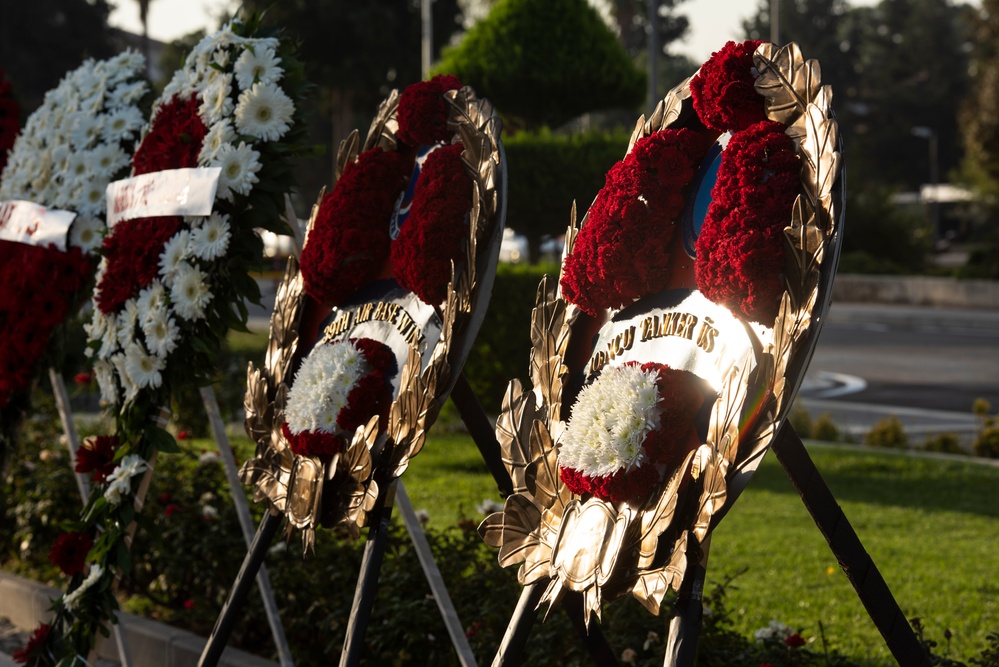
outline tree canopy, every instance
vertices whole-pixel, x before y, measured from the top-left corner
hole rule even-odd
[[[556,127],[586,112],[612,108],[635,108],[644,99],[645,75],[635,65],[596,11],[584,0],[500,0],[485,19],[476,24],[455,47],[446,49],[435,71],[454,74],[489,99],[506,118],[527,127],[549,126]]]

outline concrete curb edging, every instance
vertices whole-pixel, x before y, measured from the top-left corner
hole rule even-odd
[[[135,667],[196,667],[207,640],[197,635],[162,623],[125,613],[119,613],[119,620],[124,630],[130,656]],[[0,570],[0,617],[6,617],[17,627],[30,631],[50,618],[51,600],[57,597],[62,591]],[[278,667],[276,663],[233,648],[227,648],[219,664],[224,667]],[[118,652],[113,637],[107,639],[100,637],[98,643],[98,657],[118,661]],[[4,664],[0,657],[0,667]]]

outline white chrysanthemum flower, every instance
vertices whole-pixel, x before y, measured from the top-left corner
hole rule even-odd
[[[660,414],[657,405],[661,399],[656,384],[657,374],[654,370],[643,371],[637,364],[606,368],[596,380],[581,391],[573,410],[566,432],[559,446],[560,465],[577,470],[589,476],[608,476],[622,469],[640,466],[646,459],[642,445],[646,436],[660,425]]]
[[[95,173],[92,178],[88,179],[81,184],[81,190],[76,198],[77,202],[77,209],[80,214],[87,217],[95,217],[100,216],[104,213],[105,207],[105,197],[108,180],[106,176],[100,177]]]
[[[91,145],[100,137],[102,130],[102,117],[91,112],[81,112],[75,113],[72,123],[70,133],[70,143],[73,148],[77,150],[82,150],[87,148]]]
[[[111,363],[103,358],[94,363],[94,370],[101,396],[101,400],[109,404],[116,404],[119,399],[118,389],[117,384],[114,378],[114,369]]]
[[[341,410],[346,406],[349,394],[360,378],[370,372],[370,367],[360,351],[349,341],[340,341],[319,346],[312,351],[302,364],[289,393],[285,415],[291,433],[297,434],[307,431],[335,434],[338,429],[336,420]]]
[[[107,100],[110,107],[120,107],[128,105],[133,105],[143,97],[147,91],[148,87],[145,81],[136,81],[129,83],[120,83],[114,89],[109,92]]]
[[[207,126],[213,124],[224,118],[231,115],[234,107],[231,97],[232,91],[232,74],[221,74],[205,86],[201,94],[202,102],[199,108],[199,114]]]
[[[131,494],[131,479],[151,468],[148,464],[139,454],[129,454],[122,458],[117,466],[107,478],[109,486],[104,495],[112,505],[118,505],[125,496]]]
[[[129,165],[130,161],[130,157],[121,147],[119,143],[101,143],[94,150],[94,158],[98,169],[102,171],[109,178]]]
[[[140,110],[133,106],[123,106],[116,109],[109,114],[105,123],[103,137],[105,142],[113,143],[123,140],[130,140],[137,137],[144,123],[144,119]]]
[[[165,310],[158,309],[152,311],[150,316],[142,325],[144,335],[147,346],[152,353],[164,359],[176,348],[180,337],[180,331],[173,319],[169,317]]]
[[[240,94],[236,110],[236,126],[240,133],[258,138],[264,141],[276,141],[285,135],[290,128],[295,109],[292,101],[277,84],[257,82]]]
[[[165,244],[162,252],[159,257],[159,273],[163,278],[165,283],[169,285],[182,264],[184,259],[189,256],[190,233],[188,230],[181,230],[168,240]]]
[[[221,168],[217,196],[228,201],[232,201],[234,194],[248,195],[254,184],[258,182],[257,173],[261,167],[259,160],[259,153],[244,142],[240,142],[238,146],[226,145],[221,147],[211,166],[217,166]]]
[[[85,151],[73,151],[68,158],[68,167],[67,172],[63,177],[69,182],[76,179],[86,178],[89,172],[91,156],[89,152]]]
[[[129,299],[125,303],[122,309],[117,315],[116,319],[117,335],[118,344],[124,349],[132,342],[135,336],[135,331],[139,320],[138,315],[138,308],[135,299]]]
[[[87,576],[76,589],[66,594],[63,600],[63,605],[67,610],[71,612],[75,611],[78,604],[83,595],[99,581],[103,574],[103,570],[100,564],[93,563]]]
[[[241,90],[248,90],[255,82],[266,83],[278,83],[283,73],[283,69],[279,66],[281,59],[276,56],[274,47],[262,45],[255,45],[244,50],[234,65],[235,77]]]
[[[206,277],[198,267],[183,263],[178,268],[170,293],[173,308],[179,317],[188,320],[197,320],[204,318],[204,309],[210,302],[213,296],[206,281]]]
[[[206,165],[212,163],[215,159],[222,147],[233,144],[237,139],[237,135],[233,127],[231,119],[227,118],[212,125],[209,129],[203,142],[198,158],[199,165]]]
[[[125,360],[127,372],[135,384],[140,388],[156,388],[162,385],[162,377],[161,372],[165,367],[165,360],[154,354],[148,354],[141,344],[134,342],[125,349]]]
[[[104,224],[99,217],[93,216],[78,215],[73,221],[69,237],[70,245],[79,248],[85,253],[89,253],[101,246],[103,239]]]
[[[139,388],[128,374],[125,356],[125,354],[120,352],[111,356],[110,360],[116,370],[118,379],[122,387],[123,391],[122,397],[124,404],[128,404],[137,397]]]
[[[143,326],[153,317],[161,312],[165,312],[167,305],[167,295],[165,287],[161,281],[154,279],[149,285],[141,290],[139,295],[136,300],[140,325]]]
[[[197,228],[192,231],[190,245],[191,251],[194,256],[205,260],[213,260],[223,256],[227,250],[230,238],[230,227],[228,221],[229,216],[213,213]]]

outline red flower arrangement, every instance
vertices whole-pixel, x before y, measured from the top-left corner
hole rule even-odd
[[[115,435],[100,435],[86,439],[76,453],[75,472],[84,474],[92,472],[92,478],[95,483],[102,484],[115,468],[116,464],[114,460],[115,454],[121,442]]]
[[[806,644],[806,640],[798,633],[794,633],[785,638],[785,643],[788,647],[793,649],[802,647]]]
[[[411,209],[394,242],[389,227],[393,212],[401,204],[419,147],[447,142],[454,134],[447,128],[449,109],[444,94],[462,86],[454,76],[438,76],[430,81],[415,84],[403,90],[397,110],[399,149],[391,152],[376,146],[360,154],[355,162],[348,164],[331,192],[324,195],[301,257],[301,268],[307,294],[323,305],[330,308],[376,277],[390,275],[427,304],[436,305],[445,297],[452,266],[465,260],[462,242],[467,228],[465,217],[471,205],[472,183],[460,158],[464,147],[459,143],[431,150],[424,162],[414,189]]]
[[[621,307],[635,299],[662,290],[670,271],[669,247],[675,232],[676,221],[684,206],[686,192],[710,144],[711,136],[691,129],[666,129],[639,140],[632,151],[608,172],[605,185],[590,208],[586,223],[579,232],[573,251],[566,257],[561,284],[565,297],[594,317],[601,309]]]
[[[330,308],[378,275],[391,244],[388,222],[397,199],[405,186],[411,166],[403,153],[383,151],[379,146],[360,154],[356,162],[348,164],[331,192],[324,195],[314,224],[301,255],[301,268],[306,290],[313,299]]]
[[[454,144],[432,151],[425,161],[408,219],[391,249],[391,259],[397,281],[429,304],[440,303],[446,295],[451,276],[451,265],[466,260],[462,243],[467,225],[465,218],[472,193],[472,181],[462,165],[461,155],[463,151],[462,144]]]
[[[86,558],[94,543],[90,535],[85,532],[63,532],[57,539],[50,550],[49,555],[50,562],[68,576],[73,576],[83,571],[86,562]]]
[[[590,387],[597,389],[588,407],[580,398],[574,407],[574,415],[589,422],[590,413],[595,411],[610,414],[620,402],[619,387],[611,386],[605,391],[595,387],[605,374],[619,373],[622,369],[639,368],[645,373],[654,373],[656,397],[652,397],[658,425],[645,433],[640,443],[642,454],[640,462],[620,468],[611,474],[595,474],[584,469],[586,464],[576,467],[560,464],[560,478],[572,492],[580,495],[591,494],[609,502],[642,501],[661,478],[672,473],[687,454],[701,444],[694,419],[704,400],[692,374],[653,362],[640,365],[635,361],[605,369]],[[560,460],[573,459],[600,461],[607,457],[609,449],[572,457],[565,449],[574,446],[571,435],[567,432],[566,441],[560,444]],[[618,449],[614,454],[628,450],[627,445],[617,440],[621,434],[610,432],[618,426],[612,417],[600,421],[595,430],[605,429],[609,433],[610,447]],[[588,431],[586,448],[595,447],[594,442],[608,438],[599,433],[595,439]],[[630,417],[639,406],[625,405]],[[601,398],[600,393],[609,394]]]
[[[452,135],[447,126],[448,112],[444,95],[448,91],[460,89],[463,85],[458,78],[452,75],[438,75],[427,81],[414,84],[407,87],[400,96],[397,118],[399,123],[398,138],[409,147],[415,147],[448,141]]]
[[[25,647],[19,651],[15,652],[12,656],[13,661],[19,664],[24,664],[28,662],[36,651],[44,645],[50,633],[52,626],[48,624],[42,624],[36,628]]]
[[[1,175],[7,163],[8,153],[13,146],[20,127],[19,116],[19,105],[13,97],[11,83],[5,79],[4,71],[0,67],[0,173]]]
[[[0,240],[0,323],[5,333],[0,339],[0,408],[5,407],[14,393],[24,390],[30,382],[36,364],[43,354],[52,331],[66,317],[78,294],[93,273],[93,264],[79,248],[72,247],[64,253],[53,246],[41,247]]]
[[[200,102],[197,96],[183,97],[176,93],[172,98],[161,106],[152,121],[150,128],[133,156],[133,176],[171,169],[192,168],[197,166],[199,153],[208,130],[198,113]]]
[[[115,227],[110,235],[106,237],[102,245],[102,251],[108,259],[106,269],[99,281],[94,294],[94,300],[98,309],[107,316],[117,313],[126,302],[155,279],[159,271],[159,258],[165,243],[183,227],[183,219],[178,216],[153,218],[141,218],[121,223]]]
[[[310,356],[305,362],[323,366],[324,373],[314,376],[322,379],[316,383],[309,368],[304,365],[292,388],[286,415],[295,424],[282,423],[281,430],[293,453],[300,456],[332,456],[344,448],[344,436],[367,422],[374,415],[379,415],[379,429],[384,430],[393,398],[390,379],[396,372],[396,358],[390,348],[379,341],[366,338],[354,338],[321,346],[318,350],[322,358]],[[315,413],[331,408],[336,411],[335,426],[324,428],[301,428],[303,422],[322,421]],[[354,379],[349,376],[353,369],[343,362],[354,354],[351,350],[337,349],[333,346],[351,346],[360,354],[364,372]],[[329,396],[336,394],[336,388],[346,382],[350,385],[342,406]]]
[[[754,70],[753,55],[758,46],[765,42],[758,40],[751,40],[740,43],[730,41],[707,61],[689,83],[694,107],[701,121],[708,127],[720,132],[741,130],[755,123],[766,119],[763,99],[754,89]]]
[[[771,323],[776,317],[783,288],[781,273],[784,265],[783,229],[787,224],[800,184],[800,164],[793,141],[784,133],[785,126],[778,122],[762,121],[734,134],[723,154],[716,184],[712,192],[713,199],[698,238],[695,266],[698,287],[706,297],[756,322]]]

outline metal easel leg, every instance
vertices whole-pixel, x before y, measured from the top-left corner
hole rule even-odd
[[[900,665],[928,666],[932,663],[920,644],[882,576],[812,461],[795,430],[786,422],[778,433],[772,448],[786,473],[854,588],[859,598],[884,639],[890,651]]]
[[[696,658],[698,641],[703,611],[703,593],[710,540],[710,534],[701,547],[701,557],[690,574],[689,585],[683,586],[676,606],[676,610],[670,621],[663,667],[692,667]]]
[[[240,525],[247,548],[252,544],[254,532],[248,504],[245,497],[230,443],[227,436],[213,387],[201,387],[200,392],[214,437],[218,447]],[[266,566],[261,565],[256,578],[265,612],[278,653],[281,667],[292,667],[294,663],[280,617],[267,571]]]
[[[520,664],[524,648],[526,644],[537,615],[537,607],[544,593],[547,579],[524,587],[516,608],[492,663],[492,667],[511,667]]]

